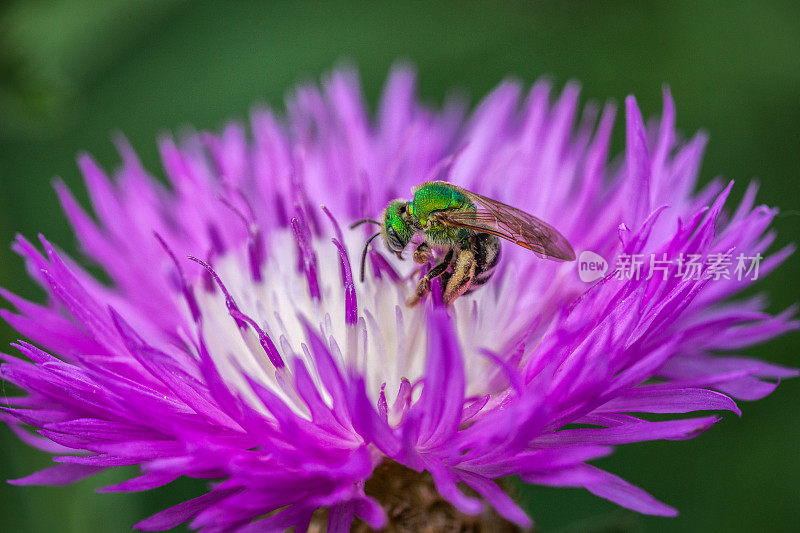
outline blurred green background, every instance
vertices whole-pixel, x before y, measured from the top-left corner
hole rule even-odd
[[[583,99],[618,100],[634,92],[646,117],[661,113],[661,83],[670,83],[677,104],[679,128],[688,133],[704,128],[712,136],[701,174],[704,182],[719,174],[739,180],[737,196],[752,176],[762,180],[761,201],[783,209],[774,225],[779,232],[778,245],[800,241],[800,5],[796,2],[671,2],[666,6],[640,2],[469,3],[413,4],[290,3],[87,0],[43,2],[27,0],[0,7],[0,243],[9,243],[17,231],[32,237],[40,231],[71,252],[76,248],[51,189],[51,179],[58,174],[85,200],[73,158],[79,150],[91,151],[107,169],[118,163],[109,137],[123,130],[153,173],[160,174],[154,141],[157,134],[187,126],[219,128],[227,118],[244,118],[253,103],[265,102],[282,109],[283,95],[298,82],[315,79],[344,59],[358,65],[368,100],[373,107],[388,69],[397,58],[410,60],[418,67],[421,98],[436,105],[451,87],[463,89],[474,103],[504,77],[514,76],[529,84],[541,75],[549,75],[559,87],[572,78],[583,84]],[[692,441],[627,445],[599,464],[641,486],[682,511],[676,520],[638,516],[578,490],[525,487],[519,493],[542,531],[797,531],[800,526],[800,380],[789,380],[764,401],[742,404],[743,418],[728,414],[712,431]],[[191,480],[146,494],[96,495],[93,488],[124,478],[126,472],[105,474],[68,488],[0,486],[0,529],[7,531],[125,531],[136,521],[199,492],[201,486]],[[20,477],[49,464],[47,457],[20,444],[4,426],[0,430],[0,479]],[[771,295],[771,311],[779,311],[798,301],[798,256],[760,285]],[[3,246],[0,252],[0,284],[33,299],[42,296],[26,278],[21,261]],[[748,352],[767,360],[798,366],[797,333]],[[16,337],[3,323],[0,336],[3,346]],[[623,127],[617,124],[615,145],[620,150]]]

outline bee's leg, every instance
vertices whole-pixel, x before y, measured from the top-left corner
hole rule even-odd
[[[477,265],[474,254],[469,248],[461,250],[455,260],[452,274],[449,279],[443,293],[443,299],[446,305],[451,305],[455,299],[468,290],[474,278]]]
[[[443,261],[436,265],[421,278],[418,283],[414,295],[406,301],[407,306],[412,307],[416,305],[430,292],[431,282],[434,279],[442,275],[449,267],[454,253],[451,250],[445,257]]]
[[[430,260],[432,256],[432,252],[428,244],[423,242],[418,245],[413,254],[414,261],[419,264],[424,265]]]

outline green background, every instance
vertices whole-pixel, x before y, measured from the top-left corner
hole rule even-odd
[[[154,140],[157,134],[187,126],[218,129],[227,118],[244,118],[253,103],[266,102],[281,109],[284,93],[300,81],[315,80],[343,59],[358,65],[368,100],[373,107],[389,67],[398,57],[412,61],[418,67],[421,99],[437,105],[452,86],[464,90],[474,103],[504,77],[515,76],[527,84],[546,74],[560,87],[571,78],[583,84],[582,100],[622,99],[634,92],[646,117],[661,113],[661,83],[670,83],[677,105],[679,128],[688,134],[703,128],[712,136],[702,170],[703,182],[717,175],[738,179],[737,195],[752,176],[762,180],[760,200],[783,210],[773,226],[779,231],[778,246],[800,240],[798,177],[800,168],[800,11],[796,2],[672,2],[667,5],[609,2],[404,4],[189,2],[155,0],[138,2],[82,0],[49,2],[26,1],[0,7],[0,243],[9,243],[17,231],[33,237],[40,231],[71,252],[76,246],[51,190],[51,179],[59,174],[85,200],[74,160],[77,151],[90,151],[109,169],[118,163],[109,137],[123,130],[154,174],[160,173]],[[642,517],[577,490],[524,487],[519,493],[542,531],[790,531],[800,527],[800,380],[789,380],[766,400],[742,404],[743,418],[729,414],[711,431],[691,441],[628,445],[598,464],[638,484],[682,511],[677,519]],[[8,531],[124,531],[136,521],[198,492],[201,486],[191,480],[146,494],[97,495],[94,488],[120,479],[129,472],[105,474],[68,488],[0,486],[0,529]],[[5,427],[0,428],[0,479],[20,477],[49,464],[47,456],[22,446]],[[780,311],[797,301],[797,255],[761,285],[771,296],[771,311]],[[26,277],[21,261],[3,246],[0,252],[0,284],[31,298],[42,296]],[[752,350],[748,354],[790,365],[798,365],[796,333]],[[16,336],[2,324],[0,340],[4,345]],[[615,143],[621,149],[622,123],[617,124]]]

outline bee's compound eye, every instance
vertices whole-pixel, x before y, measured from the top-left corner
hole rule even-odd
[[[387,230],[387,244],[391,251],[396,252],[402,251],[403,247],[399,237],[393,227],[389,227]]]

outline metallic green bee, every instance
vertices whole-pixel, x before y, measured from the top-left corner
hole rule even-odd
[[[500,237],[533,251],[541,257],[559,261],[571,261],[575,259],[574,251],[568,241],[557,230],[535,217],[520,210],[443,181],[429,181],[415,187],[413,201],[393,200],[385,209],[382,222],[366,219],[355,223],[352,228],[367,221],[381,226],[381,231],[368,239],[363,251],[361,265],[361,279],[363,283],[366,257],[369,245],[374,238],[382,235],[388,249],[402,259],[402,251],[416,235],[421,234],[423,239],[412,255],[418,264],[427,264],[434,256],[442,259],[419,279],[414,296],[407,300],[407,305],[414,306],[430,292],[431,280],[441,277],[444,302],[449,306],[456,298],[488,282],[500,257]]]

